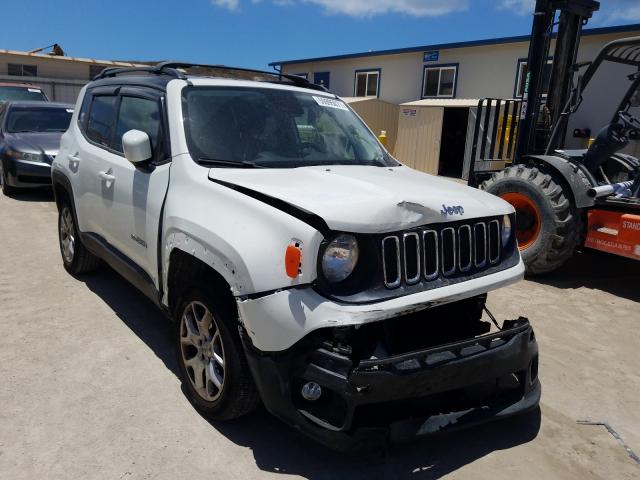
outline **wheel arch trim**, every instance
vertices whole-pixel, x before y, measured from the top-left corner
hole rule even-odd
[[[576,208],[587,208],[594,206],[594,199],[590,198],[587,193],[589,188],[597,183],[591,174],[584,168],[565,159],[556,156],[544,155],[529,156],[529,161],[535,166],[549,169],[553,174],[557,175],[558,180],[569,189],[573,198]],[[588,186],[585,184],[584,179],[588,180],[592,184]]]

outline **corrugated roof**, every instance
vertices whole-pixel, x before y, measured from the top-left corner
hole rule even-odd
[[[480,99],[454,99],[436,98],[431,99],[424,99],[403,103],[400,105],[404,107],[406,106],[441,107],[477,107]]]
[[[95,59],[63,56],[59,56],[39,53],[33,53],[3,49],[0,49],[0,54],[5,54],[17,56],[34,58],[39,59],[56,60],[99,65],[103,66],[126,67],[145,66],[144,64],[140,64],[128,62]]]
[[[324,61],[329,61],[345,59],[369,57],[426,51],[433,50],[440,50],[511,43],[526,42],[530,40],[530,35],[520,35],[522,36],[502,37],[460,42],[436,44],[394,49],[374,51],[331,56],[292,60],[279,61],[270,63],[269,66],[279,66]],[[640,24],[632,24],[607,27],[584,29],[581,35],[585,36],[640,31]]]

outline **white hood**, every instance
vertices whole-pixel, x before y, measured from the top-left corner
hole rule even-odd
[[[215,168],[210,170],[208,178],[240,186],[279,199],[322,218],[332,230],[362,233],[378,233],[396,231],[427,224],[507,214],[513,212],[513,208],[506,202],[497,197],[450,180],[422,173],[404,166],[390,168],[369,166],[332,166],[303,167],[288,169],[227,169]],[[450,209],[447,215],[441,213],[444,207],[462,207],[462,209]]]

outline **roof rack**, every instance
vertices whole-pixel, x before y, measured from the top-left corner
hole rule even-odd
[[[223,65],[210,65],[168,61],[166,62],[161,62],[155,65],[146,67],[126,67],[120,68],[116,67],[104,69],[101,73],[95,76],[93,80],[115,77],[119,75],[133,73],[146,73],[158,75],[168,75],[180,79],[186,79],[187,75],[180,69],[195,68],[205,68],[211,70],[226,70],[253,73],[277,77],[279,83],[283,78],[291,82],[296,86],[322,91],[328,91],[324,86],[315,84],[304,78],[299,76],[288,74],[284,74],[279,71],[267,71],[235,67],[230,67]]]

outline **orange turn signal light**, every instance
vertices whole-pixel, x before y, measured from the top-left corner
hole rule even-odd
[[[291,278],[297,278],[299,273],[302,252],[298,246],[290,245],[286,248],[285,259],[285,268],[287,276]]]

